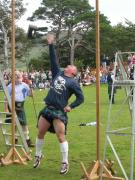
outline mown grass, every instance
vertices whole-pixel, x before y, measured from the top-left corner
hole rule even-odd
[[[96,121],[96,89],[94,85],[87,87],[83,87],[85,98],[85,103],[79,107],[73,110],[69,115],[69,121],[68,125],[67,138],[69,142],[69,155],[70,169],[69,173],[64,176],[59,175],[60,163],[60,157],[59,145],[56,136],[52,134],[48,133],[45,139],[45,144],[43,149],[43,153],[45,156],[41,163],[41,166],[37,169],[33,169],[32,165],[34,161],[29,161],[27,165],[17,165],[13,164],[8,166],[0,167],[0,179],[5,180],[21,180],[19,179],[28,180],[39,180],[43,179],[48,180],[54,180],[52,179],[61,180],[61,179],[68,180],[78,180],[83,174],[80,167],[81,160],[87,168],[91,167],[92,160],[96,160],[96,126],[79,126],[80,123],[91,122]],[[122,105],[125,94],[123,89],[118,89],[115,98],[116,103],[112,107],[111,120],[112,118],[110,129],[118,129],[116,128],[131,126],[131,122],[129,114],[128,105],[124,104]],[[112,142],[113,142],[118,152],[120,158],[129,177],[130,171],[130,136],[121,136],[111,135]],[[101,111],[100,125],[100,144],[101,160],[103,157],[103,153],[105,138],[105,132],[108,120],[109,102],[108,103],[107,86],[105,85],[101,85],[101,103],[100,107]],[[36,136],[37,132],[36,125],[37,121],[35,115],[32,98],[28,98],[25,105],[30,132],[31,140],[35,141]],[[43,99],[48,91],[43,91],[36,90],[34,94],[34,104],[38,113],[44,105]],[[122,173],[114,156],[109,146],[107,146],[106,157],[107,158],[115,161],[114,165],[114,169],[117,170],[117,176],[123,177]],[[5,148],[2,135],[0,133],[0,153],[7,152],[9,151]],[[32,149],[32,157],[34,157],[35,149]],[[74,100],[72,98],[70,101]]]

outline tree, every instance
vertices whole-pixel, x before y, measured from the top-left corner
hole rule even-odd
[[[82,61],[84,65],[88,65],[95,66],[95,47],[96,29],[95,24],[96,18],[94,9],[88,4],[88,0],[43,0],[41,6],[35,11],[30,19],[35,21],[36,20],[41,19],[47,22],[49,22],[50,26],[50,31],[56,34],[56,44],[57,56],[59,57],[59,61],[62,66],[64,66],[69,63],[72,64],[76,61]],[[114,53],[118,50],[122,50],[122,51],[130,49],[131,50],[133,49],[134,39],[134,31],[135,26],[131,22],[127,21],[125,26],[119,24],[113,27],[108,19],[104,14],[100,14],[100,45],[101,59],[104,54],[110,57],[111,59],[114,58]]]
[[[48,70],[50,66],[49,57],[48,53],[46,52],[45,52],[41,54],[42,55],[37,58],[32,58],[29,63],[28,66],[29,70],[31,71],[32,69],[41,70],[43,69],[46,70],[44,69]]]
[[[93,8],[89,5],[88,0],[57,0],[59,1],[53,0],[43,0],[42,2],[42,6],[37,9],[33,14],[34,15],[30,18],[28,19],[33,20],[41,19],[47,21],[45,22],[50,22],[51,26],[50,27],[52,32],[56,34],[56,37],[57,53],[61,63],[60,54],[60,49],[59,49],[61,44],[63,45],[68,39],[68,51],[70,48],[70,63],[73,64],[74,57],[74,53],[75,49],[80,43],[81,38],[85,31],[89,29],[93,22],[88,24],[90,16],[91,15],[93,19],[93,14],[91,11]]]
[[[134,51],[135,47],[134,49],[135,35],[135,24],[131,23],[128,22],[130,21],[127,21],[125,26],[121,24],[117,24],[119,25],[113,27],[113,42],[116,50],[123,51]]]
[[[27,67],[28,67],[29,61],[29,54],[32,47],[32,43],[31,40],[30,40],[27,38],[27,34],[25,32],[22,28],[17,27],[16,30],[16,58],[19,63],[19,61],[25,64],[26,66]]]
[[[0,25],[1,39],[3,39],[3,45],[4,57],[3,61],[5,68],[7,68],[9,64],[8,57],[8,45],[11,39],[11,12],[12,14],[11,7],[11,1],[7,0],[1,0],[0,5]],[[24,12],[25,10],[24,8],[21,0],[17,0],[16,3],[16,19],[19,19]]]

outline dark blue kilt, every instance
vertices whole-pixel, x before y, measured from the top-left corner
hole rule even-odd
[[[49,106],[45,107],[39,112],[38,120],[40,117],[41,116],[47,120],[50,124],[51,125],[49,129],[48,130],[49,132],[54,133],[55,133],[55,131],[53,125],[53,120],[55,119],[59,119],[64,123],[65,127],[65,133],[66,135],[67,124],[68,122],[67,113],[63,112],[65,111],[58,110],[51,106],[50,108],[50,106],[48,107]]]

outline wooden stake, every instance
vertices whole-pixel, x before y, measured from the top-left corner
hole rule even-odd
[[[27,160],[25,159],[24,159],[21,157],[16,149],[17,148],[11,148],[6,156],[7,157],[2,157],[1,160],[1,164],[4,165],[9,165],[14,163],[26,165],[28,163],[24,162]]]
[[[102,162],[96,161],[91,169],[86,170],[86,169],[83,163],[81,161],[81,167],[84,172],[84,174],[81,179],[82,180],[94,180],[102,178],[106,179],[117,180],[124,180],[124,178],[119,177],[115,177],[111,174],[111,170],[110,172],[107,168]]]
[[[101,177],[103,177],[108,179],[125,180],[122,178],[113,177],[111,173],[104,164],[101,163],[100,158],[100,43],[99,20],[99,0],[96,0],[96,161],[93,166],[91,170],[90,168],[87,172],[83,163],[81,163],[81,166],[84,172],[84,179],[90,180],[99,179]],[[103,173],[102,171],[103,169]]]
[[[25,158],[28,160],[32,160],[31,156],[25,152],[27,151],[24,150],[24,148],[21,148],[22,151],[24,155],[24,159]],[[30,153],[31,153],[31,152],[30,151]]]
[[[11,108],[12,112],[12,146],[7,155],[6,156],[1,158],[0,161],[2,165],[7,165],[15,163],[22,164],[24,165],[28,163],[24,162],[29,158],[30,159],[28,155],[27,154],[24,149],[22,150],[24,154],[24,157],[26,158],[22,158],[18,152],[15,146],[15,67],[16,63],[15,54],[15,0],[12,0],[12,41],[11,45],[12,49],[12,110]]]

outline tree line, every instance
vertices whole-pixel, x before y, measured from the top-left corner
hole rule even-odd
[[[95,51],[96,27],[95,20],[96,14],[95,10],[88,2],[88,0],[42,0],[41,6],[37,9],[30,18],[28,19],[32,21],[41,20],[45,21],[46,27],[41,27],[34,30],[34,34],[29,39],[27,34],[21,29],[17,28],[16,38],[18,46],[17,48],[17,59],[26,62],[27,57],[32,47],[39,43],[41,44],[46,42],[41,38],[44,33],[44,36],[47,32],[51,32],[55,34],[56,38],[56,49],[59,62],[62,67],[68,64],[75,64],[79,67],[90,65],[89,66],[95,67]],[[112,26],[110,21],[105,15],[100,13],[100,45],[101,61],[105,54],[109,57],[111,61],[113,61],[115,52],[118,51],[134,51],[135,33],[135,24],[126,19],[125,20],[125,24],[120,23],[115,26]],[[1,36],[0,41],[2,41],[0,48],[0,59],[2,59],[2,55],[4,54],[3,62],[6,66],[9,63],[6,57],[10,57],[4,49],[4,48],[10,41],[11,20],[9,14],[11,14],[11,11],[7,11],[6,5],[10,7],[10,0],[5,0],[0,5],[0,32]],[[45,47],[45,51],[37,57],[33,58],[28,62],[29,68],[36,68],[47,67],[49,66],[48,59],[48,53]],[[25,10],[21,0],[17,0],[17,4],[16,9],[18,19],[24,14]],[[8,54],[10,54],[10,47],[9,50]],[[9,40],[7,44],[6,39]],[[4,32],[6,32],[6,38]],[[7,17],[8,21],[5,19]],[[4,26],[5,31],[3,29]],[[42,39],[39,41],[37,40]]]

